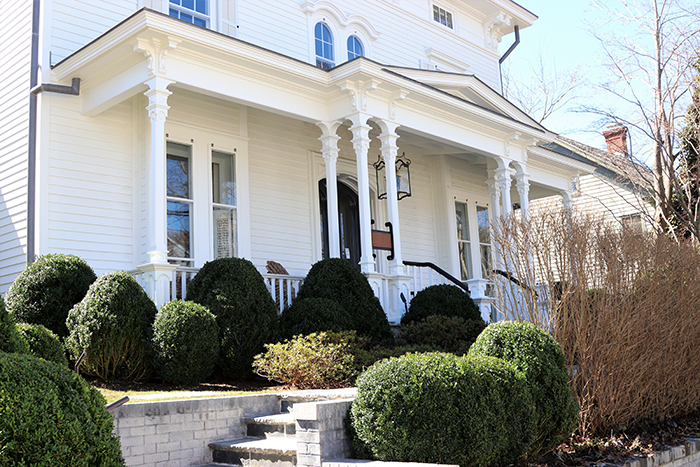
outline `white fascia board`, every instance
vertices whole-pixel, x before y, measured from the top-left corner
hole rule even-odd
[[[527,152],[528,156],[528,161],[538,162],[545,164],[553,169],[557,169],[563,172],[571,173],[571,175],[594,173],[595,169],[594,165],[578,161],[568,157],[559,154],[541,147],[530,147]]]

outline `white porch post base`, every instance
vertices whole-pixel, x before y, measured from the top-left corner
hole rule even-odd
[[[491,318],[492,310],[491,306],[495,300],[491,297],[487,296],[487,288],[490,283],[489,281],[481,278],[477,278],[466,281],[469,288],[471,297],[480,310],[482,319],[487,323],[495,321],[495,317]]]
[[[399,325],[401,318],[406,311],[406,307],[410,299],[410,284],[413,278],[411,276],[401,275],[387,276],[383,274],[371,273],[366,275],[375,295],[379,300],[391,325]],[[406,305],[401,298],[402,292],[406,301]]]
[[[158,309],[170,300],[171,296],[171,285],[174,278],[174,274],[178,266],[173,264],[165,263],[145,263],[136,267],[143,272],[143,285],[146,292],[153,300]]]

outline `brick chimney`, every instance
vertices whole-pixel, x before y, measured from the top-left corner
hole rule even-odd
[[[611,153],[627,156],[629,155],[627,141],[628,128],[619,124],[611,124],[603,132],[607,146],[607,151]]]

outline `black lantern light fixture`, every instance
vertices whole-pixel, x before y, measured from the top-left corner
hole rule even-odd
[[[411,196],[410,169],[411,160],[406,157],[405,152],[402,155],[397,157],[395,162],[396,174],[397,199],[400,200]],[[380,154],[377,161],[373,165],[376,171],[377,183],[377,191],[379,199],[386,199],[387,195],[386,178],[386,166]]]

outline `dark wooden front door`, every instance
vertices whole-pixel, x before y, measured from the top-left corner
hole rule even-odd
[[[337,182],[340,238],[340,249],[341,257],[348,259],[351,263],[359,268],[359,263],[361,255],[360,246],[358,197],[356,192],[347,185],[342,182]],[[329,251],[326,179],[322,179],[319,183],[320,205],[323,239],[323,258],[330,257]]]

